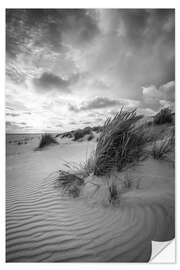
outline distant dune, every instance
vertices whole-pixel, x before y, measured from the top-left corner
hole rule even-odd
[[[56,135],[56,137],[65,138],[69,138],[73,140],[73,141],[77,141],[88,140],[88,141],[92,140],[98,136],[102,129],[102,127],[101,126],[98,126],[94,127],[86,127],[82,129],[78,129],[67,132],[61,133]]]

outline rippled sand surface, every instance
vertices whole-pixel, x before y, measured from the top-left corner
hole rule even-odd
[[[6,260],[9,262],[73,262],[77,261],[82,262],[104,262],[108,261],[119,262],[144,262],[149,260],[151,255],[151,241],[168,241],[174,237],[174,178],[172,165],[168,163],[150,161],[146,162],[132,173],[137,177],[141,177],[141,184],[140,189],[127,192],[122,195],[122,199],[119,207],[105,207],[98,203],[94,204],[84,198],[73,199],[63,195],[60,189],[56,187],[51,177],[47,177],[50,173],[55,171],[62,166],[62,160],[82,160],[87,150],[87,143],[75,143],[70,145],[66,144],[52,147],[44,151],[34,152],[29,150],[18,155],[7,155],[6,198]],[[93,149],[94,145],[89,143],[89,149]]]

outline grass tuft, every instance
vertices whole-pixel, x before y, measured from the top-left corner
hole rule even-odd
[[[157,113],[154,117],[154,124],[159,125],[167,123],[173,123],[174,121],[174,119],[172,111],[168,108],[163,108],[165,109],[161,109],[160,112]]]
[[[147,135],[147,131],[141,127],[136,127],[136,122],[142,118],[142,115],[137,116],[135,110],[129,112],[121,110],[121,111],[115,115],[114,119],[108,118],[104,125],[102,132],[99,138],[95,154],[96,163],[95,166],[94,173],[96,176],[100,176],[110,174],[113,169],[120,171],[130,165],[134,164],[139,161],[143,160],[147,157],[147,153],[144,149],[144,146],[152,139]]]
[[[85,162],[75,166],[72,164],[66,163],[67,170],[59,171],[58,180],[63,189],[74,197],[79,196],[81,187],[84,183],[84,179],[90,175],[101,176],[107,175],[111,175],[112,170],[121,171],[126,168],[135,164],[139,161],[144,160],[147,156],[147,151],[144,149],[146,144],[152,139],[147,135],[147,130],[144,128],[136,126],[137,121],[144,117],[140,115],[136,115],[136,110],[129,111],[125,111],[121,110],[113,119],[109,118],[107,120],[102,128],[102,131],[98,140],[96,151]],[[114,200],[117,195],[116,189],[114,185],[109,186],[110,197]],[[127,182],[123,185],[128,188],[131,185]],[[79,133],[77,137],[79,138]]]
[[[108,186],[109,194],[109,202],[110,204],[114,204],[118,202],[119,202],[119,198],[120,196],[119,191],[116,184],[114,183],[110,183],[112,184]]]
[[[168,153],[172,152],[174,150],[175,142],[175,131],[173,128],[169,137],[164,139],[163,140],[154,142],[152,149],[152,150],[151,154],[153,158],[158,160],[159,159],[163,159],[167,158]]]
[[[93,134],[89,134],[87,138],[88,141],[91,141],[94,137],[94,135]]]
[[[137,165],[138,163],[146,158],[151,154],[156,159],[164,158],[173,148],[175,143],[175,134],[174,127],[168,136],[159,143],[158,143],[157,138],[159,135],[159,131],[157,133],[150,132],[154,125],[154,121],[144,125],[138,125],[137,122],[144,116],[140,115],[137,115],[136,110],[128,111],[122,110],[116,114],[114,118],[108,118],[102,128],[101,133],[98,139],[96,150],[84,163],[79,164],[65,163],[66,169],[59,171],[58,181],[63,190],[74,197],[78,197],[81,192],[81,188],[85,183],[86,177],[91,176],[99,177],[103,176],[108,177],[111,181],[108,186],[109,202],[113,204],[119,200],[121,193],[133,188],[140,189],[140,181],[130,177],[123,178],[118,176],[119,172],[123,172],[133,165]],[[149,153],[148,143],[152,143],[154,140],[155,142],[150,152]],[[117,172],[117,177],[113,176],[113,172]]]
[[[90,175],[93,174],[95,164],[94,153],[92,153],[90,157],[83,163],[78,164],[74,163],[69,163],[67,162],[63,165],[68,169],[64,170],[60,170],[57,178],[58,182],[65,192],[74,197],[78,197],[80,194],[81,188],[84,184],[84,179]]]
[[[42,135],[40,140],[39,147],[38,145],[37,149],[41,149],[51,144],[58,144],[58,142],[53,138],[51,134],[46,134],[46,133]]]
[[[121,195],[126,192],[133,189],[140,189],[140,188],[141,179],[133,176],[135,175],[123,174],[113,174],[112,172],[112,174],[107,182],[108,194],[108,200],[109,204],[116,205],[114,204],[118,205],[120,202]]]
[[[84,183],[84,179],[80,177],[76,174],[76,172],[73,173],[73,172],[62,170],[61,171],[60,169],[58,178],[57,180],[59,181],[60,185],[66,193],[73,196],[74,198],[79,196],[80,194],[80,188]]]
[[[83,129],[79,129],[75,131],[73,135],[74,135],[74,139],[72,140],[77,141],[80,139],[81,139],[86,135],[91,136],[89,135],[93,135],[90,127],[87,127]]]

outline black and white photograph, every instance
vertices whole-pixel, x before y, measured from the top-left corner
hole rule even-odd
[[[155,8],[87,8],[5,8],[5,83],[6,161],[5,200],[6,262],[52,262],[73,262],[100,263],[111,262],[126,263],[151,262],[157,252],[158,247],[175,239],[175,60],[175,9]]]

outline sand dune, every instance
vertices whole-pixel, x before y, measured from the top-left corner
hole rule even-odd
[[[79,160],[83,159],[87,151],[87,143],[73,143],[70,148],[68,144],[55,146],[41,152],[36,152],[30,151],[27,153],[23,152],[14,159],[12,155],[7,156],[6,217],[6,260],[9,262],[61,262],[66,261],[103,262],[107,261],[120,262],[144,262],[149,260],[151,256],[151,241],[166,241],[174,238],[174,196],[173,169],[169,163],[148,161],[134,171],[134,175],[141,177],[141,186],[139,190],[132,190],[123,194],[121,202],[119,207],[103,207],[101,203],[93,203],[93,200],[88,200],[84,197],[76,199],[69,198],[56,186],[53,180],[53,174],[47,177],[49,173],[53,173],[62,166],[62,159],[67,160]],[[95,147],[93,142],[88,144],[89,151]]]

